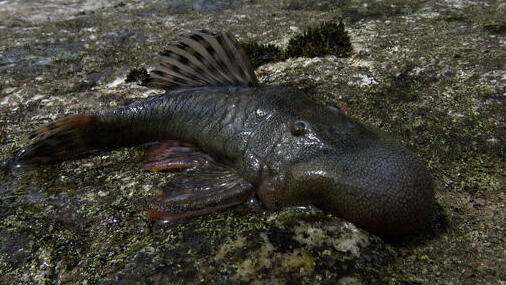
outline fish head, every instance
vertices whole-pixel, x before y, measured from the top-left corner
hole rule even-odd
[[[288,203],[294,204],[298,201],[305,201],[318,207],[357,224],[370,231],[384,235],[401,235],[415,231],[426,221],[431,212],[433,200],[433,186],[432,179],[424,163],[407,148],[380,132],[364,126],[337,110],[326,110],[322,109],[312,116],[307,116],[307,120],[300,120],[293,123],[292,133],[308,144],[295,159],[291,159],[284,176],[283,197]]]

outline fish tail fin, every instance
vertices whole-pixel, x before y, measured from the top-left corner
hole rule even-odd
[[[213,33],[204,30],[197,31],[168,46],[166,50],[160,53],[157,66],[143,82],[145,86],[169,90],[185,87],[216,86],[258,86],[258,81],[245,50],[230,32]]]
[[[53,122],[42,127],[33,132],[29,137],[34,141],[29,145],[21,149],[7,162],[2,163],[7,164],[11,168],[33,165],[44,164],[60,161],[81,156],[96,149],[93,133],[97,123],[97,118],[92,115],[76,115]]]

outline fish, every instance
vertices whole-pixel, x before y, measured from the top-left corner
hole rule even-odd
[[[180,38],[159,55],[156,66],[144,82],[145,87],[163,89],[165,93],[125,105],[87,114],[78,114],[44,125],[32,133],[30,143],[2,162],[2,168],[11,169],[49,164],[82,157],[97,152],[138,145],[147,145],[146,156],[141,169],[148,171],[165,171],[178,173],[157,198],[147,204],[147,213],[153,219],[173,221],[206,214],[243,203],[256,196],[267,209],[274,211],[285,207],[310,205],[347,220],[372,233],[387,236],[398,236],[413,233],[426,223],[431,213],[434,197],[433,180],[423,161],[407,148],[389,136],[348,116],[341,108],[316,102],[302,91],[292,87],[260,85],[243,47],[230,32],[213,32],[199,30]]]

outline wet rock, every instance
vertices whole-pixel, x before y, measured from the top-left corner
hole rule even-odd
[[[288,209],[273,213],[250,204],[178,223],[155,223],[145,215],[144,202],[154,196],[171,178],[171,174],[142,172],[138,168],[143,155],[142,147],[116,150],[73,161],[11,173],[0,171],[0,284],[63,283],[239,283],[243,282],[332,284],[437,283],[500,283],[506,281],[504,266],[504,222],[506,213],[503,174],[505,60],[503,22],[505,6],[497,1],[347,1],[196,1],[53,1],[0,1],[0,161],[28,142],[27,132],[49,121],[79,112],[93,112],[159,93],[124,81],[130,70],[150,69],[153,57],[180,34],[196,29],[229,30],[241,40],[286,47],[291,37],[324,21],[343,19],[353,47],[351,56],[294,57],[283,61],[261,65],[256,71],[262,84],[290,85],[306,91],[318,101],[346,108],[350,115],[396,136],[427,162],[436,184],[436,203],[431,221],[416,235],[390,241],[370,234],[337,217],[329,216],[315,209]]]

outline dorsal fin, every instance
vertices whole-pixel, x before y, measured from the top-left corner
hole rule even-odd
[[[239,43],[230,32],[224,32],[216,34],[205,31],[197,31],[170,45],[165,51],[160,54],[156,68],[150,73],[150,77],[143,82],[147,86],[169,90],[184,87],[215,86],[258,86],[258,81],[248,58],[244,50]]]

